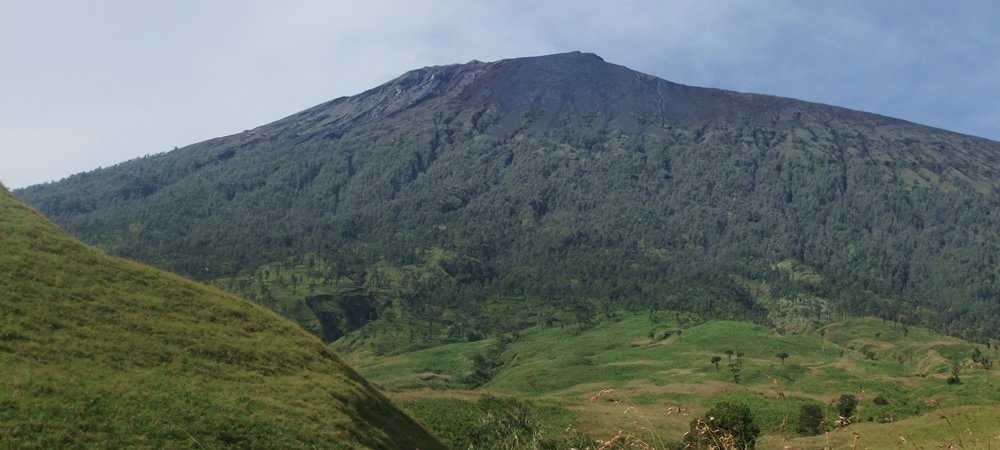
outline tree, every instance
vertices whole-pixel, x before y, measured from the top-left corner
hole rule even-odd
[[[731,359],[734,353],[734,351],[730,349],[727,349],[722,353],[726,354],[730,362],[731,362]]]
[[[854,415],[858,402],[857,398],[853,395],[849,394],[842,394],[838,401],[837,409],[840,416],[846,419],[850,419]]]
[[[993,362],[988,355],[984,355],[979,358],[979,363],[984,369],[986,373],[987,383],[989,383],[989,373],[993,366]]]
[[[951,363],[950,367],[950,371],[951,375],[947,380],[948,384],[960,384],[961,382],[959,375],[962,368],[960,363],[956,361]]]
[[[775,356],[781,360],[782,366],[784,362],[790,355],[787,352],[781,352],[775,355]]]
[[[742,361],[741,359],[737,359],[737,361],[728,365],[729,368],[732,374],[734,384],[739,384],[741,379]]]
[[[822,408],[818,405],[814,404],[803,404],[800,409],[798,431],[804,435],[813,436],[818,434],[822,431],[823,415]]]
[[[721,357],[717,356],[713,356],[711,359],[711,363],[715,365],[717,370],[717,374],[719,371],[719,362],[721,361]]]
[[[726,402],[721,402],[707,411],[704,418],[695,420],[691,424],[691,430],[684,438],[689,448],[727,448],[750,449],[756,448],[756,440],[761,432],[752,415],[749,407],[742,403]]]

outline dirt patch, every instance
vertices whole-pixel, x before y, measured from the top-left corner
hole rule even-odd
[[[746,357],[742,359],[745,363],[750,362],[756,365],[765,367],[770,366],[776,366],[782,364],[777,359],[773,359],[747,358]]]
[[[791,397],[798,397],[809,398],[824,403],[836,401],[839,397],[839,394],[827,394],[807,393],[800,391],[783,391],[783,395]]]
[[[658,372],[662,374],[673,375],[691,375],[695,373],[694,369],[686,368],[676,368]]]
[[[432,372],[424,372],[413,375],[422,381],[428,381],[436,379],[439,379],[446,382],[450,382],[452,377],[449,375],[443,375]]]
[[[829,365],[831,367],[842,369],[850,373],[854,373],[858,371],[857,364],[852,360],[846,359],[842,359]]]
[[[908,377],[897,377],[892,379],[896,381],[900,382],[904,385],[910,387],[914,387],[922,385],[927,382],[927,377],[934,378],[934,373],[926,377],[922,377],[917,375],[913,375]],[[940,375],[940,379],[944,380],[947,377],[944,375]]]
[[[725,392],[742,390],[743,387],[715,380],[708,380],[696,383],[673,383],[661,386],[653,384],[647,380],[633,380],[626,385],[627,390],[643,393],[667,393],[686,394],[710,396]]]
[[[662,365],[667,363],[665,361],[643,360],[637,360],[633,361],[622,361],[609,363],[606,365],[611,366],[637,365]]]
[[[582,404],[565,406],[579,419],[577,423],[570,427],[583,433],[594,439],[611,440],[620,435],[631,435],[645,442],[658,442],[662,440],[675,440],[689,430],[689,422],[699,413],[703,413],[703,409],[699,404],[692,407],[693,413],[685,408],[678,409],[676,405],[646,405],[634,406],[624,402],[620,403],[599,401],[592,403],[588,402]]]
[[[939,339],[937,340],[924,342],[921,344],[928,347],[941,346],[950,346],[963,343],[962,341],[953,339]]]
[[[550,398],[563,398],[569,396],[588,400],[599,392],[610,387],[609,383],[599,382],[594,383],[588,383],[580,384],[558,391],[547,394],[545,397]]]
[[[503,396],[503,394],[492,393],[482,390],[460,391],[446,391],[425,389],[425,390],[398,392],[382,392],[388,397],[393,400],[400,401],[423,398],[447,398],[471,401],[476,402],[481,395],[489,393],[493,395]]]
[[[578,385],[544,396],[548,398],[561,398],[572,397],[584,400],[589,403],[596,396],[617,399],[645,394],[684,394],[700,396],[711,396],[726,392],[746,390],[744,387],[716,380],[707,380],[699,382],[681,383],[673,383],[661,386],[656,385],[645,379],[637,379],[629,382],[622,388],[612,389],[610,393],[599,395],[603,390],[609,389],[609,384],[597,383],[590,383]],[[675,369],[667,372],[680,374],[687,369]]]

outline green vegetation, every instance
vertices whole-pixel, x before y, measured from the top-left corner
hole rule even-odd
[[[500,364],[490,380],[479,389],[526,399],[560,402],[574,416],[553,421],[540,418],[541,424],[555,430],[571,426],[589,440],[605,439],[631,427],[635,415],[622,414],[630,405],[641,411],[665,442],[676,441],[689,430],[690,420],[668,410],[681,406],[704,418],[703,411],[723,401],[747,404],[764,435],[796,438],[833,430],[837,421],[845,412],[857,423],[893,423],[937,412],[940,406],[991,405],[1000,400],[1000,393],[981,368],[963,377],[961,386],[946,383],[950,362],[940,354],[972,354],[973,345],[912,326],[905,339],[898,325],[875,319],[850,319],[802,334],[777,334],[766,328],[743,322],[708,321],[684,315],[679,323],[672,312],[660,312],[652,323],[648,315],[620,312],[615,320],[584,326],[574,325],[532,328],[499,346],[494,338],[379,356],[363,350],[346,354],[350,362],[386,389],[416,392],[422,398],[447,398],[466,389],[465,379],[477,370],[477,357],[493,352]],[[732,350],[731,364],[741,363],[740,384],[736,384],[724,366],[719,372],[710,361],[717,357],[721,366],[727,364],[726,350]],[[878,359],[866,359],[860,342],[873,342],[874,332],[882,332]],[[969,418],[972,429],[985,432],[984,422]],[[604,389],[614,390],[592,403],[593,394]],[[899,360],[895,355],[920,354],[926,357]],[[790,354],[783,365],[774,355],[781,351]],[[683,329],[682,338],[677,340],[677,329]],[[675,330],[668,338],[663,330]]]
[[[271,312],[214,289],[122,259],[107,256],[76,241],[0,188],[0,311],[0,368],[0,447],[21,448],[362,448],[443,448],[441,444],[314,337]]]
[[[760,428],[755,422],[749,407],[742,403],[721,402],[707,411],[704,418],[692,421],[691,429],[685,439],[691,448],[719,448],[752,449],[756,448],[757,439],[761,432]]]
[[[804,404],[800,406],[798,431],[804,435],[811,436],[819,434],[823,429],[824,414],[821,406],[814,404]]]
[[[573,415],[558,403],[550,401],[530,401],[484,394],[474,401],[453,397],[413,396],[399,402],[408,410],[428,424],[442,440],[452,448],[497,449],[529,448],[560,449],[584,447],[587,443],[580,435],[566,432],[566,425],[574,420]]]
[[[858,400],[854,395],[848,394],[843,394],[838,400],[836,405],[839,416],[848,420],[852,420],[854,418],[854,414],[858,404]]]
[[[997,276],[1000,272],[1000,220],[990,213],[998,208],[1000,144],[862,113],[789,100],[679,87],[658,79],[630,91],[636,73],[586,55],[556,55],[551,57],[422,69],[362,95],[325,104],[260,128],[17,191],[17,195],[79,238],[106,251],[221,286],[286,315],[329,342],[392,309],[426,322],[429,335],[442,324],[431,321],[450,314],[492,324],[484,303],[500,298],[522,310],[540,301],[587,321],[608,310],[681,310],[709,318],[747,320],[789,329],[851,316],[875,316],[980,343],[1000,338]],[[469,92],[483,92],[484,110],[473,108]],[[455,328],[454,333],[485,337],[491,331]],[[385,104],[389,110],[367,110],[369,104]],[[496,86],[464,85],[488,79]],[[511,111],[491,102],[516,105]]]
[[[746,447],[758,434],[817,445],[813,434],[920,422],[949,410],[973,432],[982,432],[980,407],[1000,400],[989,375],[998,353],[1000,221],[1000,144],[861,113],[791,100],[677,86],[580,54],[421,69],[356,97],[335,100],[263,127],[22,190],[16,194],[80,239],[108,252],[171,270],[220,289],[206,288],[83,248],[31,214],[3,225],[41,250],[4,240],[3,273],[14,288],[0,294],[5,308],[0,357],[13,376],[0,382],[0,436],[22,446],[78,445],[239,447],[247,444],[292,447],[344,442],[377,447],[395,438],[378,430],[409,421],[328,350],[331,346],[456,447],[675,445],[686,431],[714,432],[706,412],[743,424],[713,434]],[[321,340],[310,338],[266,309],[291,319]],[[223,289],[257,305],[235,302]],[[418,425],[404,432],[424,437]],[[9,211],[27,211],[11,201]]]

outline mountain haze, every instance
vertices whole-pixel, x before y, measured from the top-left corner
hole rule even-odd
[[[0,187],[0,331],[0,448],[181,448],[444,448],[428,431],[389,401],[327,347],[286,319],[223,292],[129,261],[105,255],[74,240]]]
[[[679,85],[606,62],[594,54],[570,53],[417,69],[357,96],[340,98],[258,128],[17,191],[19,197],[81,239],[107,251],[204,280],[228,280],[226,287],[283,312],[330,341],[390,311],[430,321],[429,336],[441,310],[462,310],[457,319],[443,319],[454,340],[493,321],[469,322],[494,298],[549,304],[582,320],[602,310],[676,308],[713,316],[773,322],[786,315],[779,306],[816,298],[814,321],[847,314],[870,315],[932,327],[976,341],[997,336],[1000,291],[992,283],[1000,273],[998,203],[1000,143],[872,114],[791,99]],[[288,270],[309,260],[314,274],[300,291],[298,275],[274,285],[275,263],[285,262]],[[276,288],[298,297],[283,307]],[[538,316],[508,329],[547,321]]]

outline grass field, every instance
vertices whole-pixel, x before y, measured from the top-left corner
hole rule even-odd
[[[746,403],[763,430],[759,448],[893,448],[898,442],[912,448],[992,448],[1000,437],[1000,396],[995,379],[970,360],[975,349],[998,360],[997,347],[986,348],[926,330],[868,318],[849,319],[784,334],[750,323],[705,320],[687,313],[661,312],[653,316],[619,312],[614,319],[586,326],[573,325],[529,328],[515,335],[440,345],[411,339],[426,324],[408,317],[374,322],[336,342],[348,361],[449,443],[459,448],[483,444],[528,448],[543,443],[554,448],[580,448],[626,431],[660,448],[680,442],[691,421],[722,401]],[[0,293],[0,368],[0,446],[23,448],[84,447],[211,448],[278,447],[403,447],[438,448],[442,445],[397,408],[319,340],[274,313],[211,288],[103,254],[77,242],[0,190],[0,275],[4,288]],[[319,268],[301,264],[263,269],[295,276],[297,285],[277,293],[278,304],[293,308],[302,288],[315,294],[342,293],[354,287],[345,280],[319,284]],[[798,434],[799,409],[806,404],[821,405],[827,433],[811,437]],[[835,428],[837,399],[852,394],[860,401],[851,425]],[[470,390],[470,376],[485,360],[493,369]],[[962,382],[947,383],[954,364]],[[400,276],[387,268],[383,275],[390,281]]]
[[[851,429],[867,434],[873,448],[881,448],[876,436],[912,432],[915,439],[939,443],[949,439],[965,439],[966,427],[981,438],[1000,429],[989,430],[992,409],[1000,400],[996,380],[987,381],[983,368],[972,368],[971,354],[977,346],[913,326],[904,333],[898,324],[863,318],[835,322],[806,334],[779,335],[772,330],[750,323],[718,321],[700,322],[695,318],[664,314],[651,323],[649,316],[621,314],[621,319],[581,331],[574,326],[533,329],[505,346],[502,369],[490,382],[475,391],[557,403],[572,414],[560,416],[553,429],[574,428],[591,437],[610,436],[637,426],[637,411],[642,413],[641,423],[675,443],[687,431],[691,420],[722,400],[748,403],[768,440],[778,448],[791,442],[798,449],[828,444],[798,435],[799,408],[809,403],[822,406],[833,446],[839,446],[849,431],[832,432],[838,415],[834,404],[841,395],[855,395],[860,401]],[[414,397],[432,399],[450,397],[465,389],[461,381],[472,368],[472,356],[486,352],[495,342],[491,339],[476,342],[456,343],[384,357],[362,352],[346,356],[366,376],[414,404]],[[961,383],[952,385],[946,382],[951,361],[962,362]],[[925,427],[927,421],[951,414],[952,428]],[[741,362],[740,382],[735,384],[729,363]],[[614,389],[592,403],[591,399],[603,389]],[[711,362],[713,355],[721,358],[718,369]],[[783,361],[776,356],[781,352],[790,355]]]
[[[274,313],[220,291],[133,262],[107,256],[76,241],[0,188],[0,369],[0,448],[444,448],[426,429],[396,407],[318,339]]]
[[[940,448],[988,449],[1000,447],[1000,405],[994,403],[989,405],[963,406],[944,408],[922,416],[902,420],[891,424],[875,423],[861,423],[819,436],[791,439],[786,443],[794,448],[868,449],[917,448],[931,449]]]

